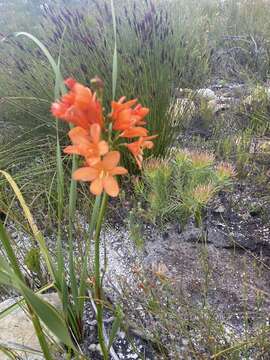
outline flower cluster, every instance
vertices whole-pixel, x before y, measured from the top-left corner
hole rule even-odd
[[[143,155],[144,149],[151,149],[154,145],[152,141],[156,136],[149,136],[148,131],[144,126],[146,123],[145,118],[150,110],[137,103],[136,99],[128,101],[123,96],[118,102],[112,101],[111,108],[111,112],[106,118],[103,114],[102,102],[100,97],[89,88],[80,84],[73,79],[67,79],[65,83],[69,90],[59,101],[52,104],[51,112],[54,116],[67,122],[74,126],[69,132],[69,137],[72,144],[63,149],[66,154],[75,154],[84,157],[84,166],[76,170],[73,175],[73,179],[89,182],[91,182],[90,191],[95,195],[99,195],[104,191],[113,198],[119,194],[119,187],[114,175],[122,175],[127,174],[127,170],[119,165],[120,160],[120,153],[117,149],[121,146],[125,147],[131,152],[140,168],[142,167]],[[130,143],[130,139],[136,140]]]

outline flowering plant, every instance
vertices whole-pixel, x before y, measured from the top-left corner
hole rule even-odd
[[[157,135],[149,136],[148,131],[144,126],[146,122],[145,118],[150,110],[144,107],[135,99],[128,101],[122,96],[119,101],[111,101],[111,112],[105,117],[102,105],[103,84],[100,79],[96,78],[91,81],[97,87],[95,92],[72,79],[67,79],[64,84],[69,88],[69,92],[64,94],[61,99],[53,103],[51,108],[52,114],[56,117],[69,123],[73,126],[68,134],[72,144],[63,149],[66,154],[78,155],[83,158],[83,166],[75,169],[72,176],[74,180],[90,182],[90,192],[96,196],[96,200],[91,221],[90,236],[94,235],[95,248],[94,269],[95,300],[97,312],[98,334],[100,344],[104,359],[108,359],[113,333],[109,342],[105,340],[103,324],[103,311],[102,284],[100,270],[100,232],[106,208],[108,194],[112,197],[117,197],[119,193],[119,187],[116,177],[118,175],[124,175],[128,173],[126,168],[119,166],[121,155],[119,150],[121,146],[132,153],[140,169],[142,165],[144,149],[151,149],[154,145],[152,141]],[[86,282],[84,270],[81,282]],[[83,268],[87,268],[86,261]],[[119,322],[117,318],[116,325]]]

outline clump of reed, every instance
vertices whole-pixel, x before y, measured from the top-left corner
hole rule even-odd
[[[151,111],[148,128],[153,133],[158,133],[159,137],[156,142],[155,155],[165,155],[177,136],[175,129],[170,125],[182,123],[185,113],[172,120],[173,115],[169,110],[175,99],[174,90],[176,86],[184,86],[195,87],[206,79],[209,72],[208,63],[209,53],[200,33],[201,19],[194,26],[197,30],[190,33],[184,22],[186,11],[177,22],[173,6],[167,6],[148,0],[144,2],[129,1],[123,5],[120,1],[116,8],[117,42],[119,75],[117,86],[117,97],[126,94],[127,98],[131,98],[140,93],[140,101],[146,106],[151,106]],[[104,104],[108,110],[112,86],[112,59],[114,44],[112,17],[108,1],[94,1],[83,9],[75,4],[71,9],[68,5],[45,4],[42,9],[42,20],[36,32],[54,56],[57,56],[61,47],[61,68],[64,75],[68,74],[88,85],[91,78],[97,74],[106,84]],[[32,127],[38,119],[49,126],[50,120],[46,115],[48,108],[47,100],[51,100],[52,77],[42,53],[20,40],[9,38],[3,45],[4,56],[0,73],[0,78],[9,84],[4,94],[0,92],[0,96],[8,97],[23,94],[24,99],[12,100],[16,106],[10,106],[10,99],[6,99],[6,109],[3,113],[7,120]],[[23,122],[19,114],[23,111],[25,116]],[[196,73],[191,69],[196,65]],[[16,81],[20,77],[20,84]]]

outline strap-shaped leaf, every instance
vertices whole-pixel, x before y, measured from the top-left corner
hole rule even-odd
[[[34,237],[37,242],[39,245],[41,252],[44,257],[47,267],[53,279],[55,279],[55,272],[50,254],[49,253],[46,245],[45,240],[42,234],[39,230],[30,211],[29,207],[28,207],[22,194],[18,186],[14,180],[13,179],[11,175],[4,171],[0,170],[0,174],[4,176],[8,182],[15,194],[23,210],[24,214],[25,217],[28,222],[31,229]]]
[[[67,326],[65,322],[62,317],[56,309],[47,302],[42,299],[31,290],[22,283],[20,283],[20,289],[23,296],[46,326],[57,338],[67,346],[75,350],[74,345],[71,340]]]

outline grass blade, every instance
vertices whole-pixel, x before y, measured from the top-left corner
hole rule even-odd
[[[117,50],[117,37],[116,20],[115,11],[114,2],[115,1],[111,0],[111,7],[113,23],[114,39],[114,47],[113,62],[112,81],[112,95],[114,101],[115,99],[116,93],[117,75],[118,69]]]

